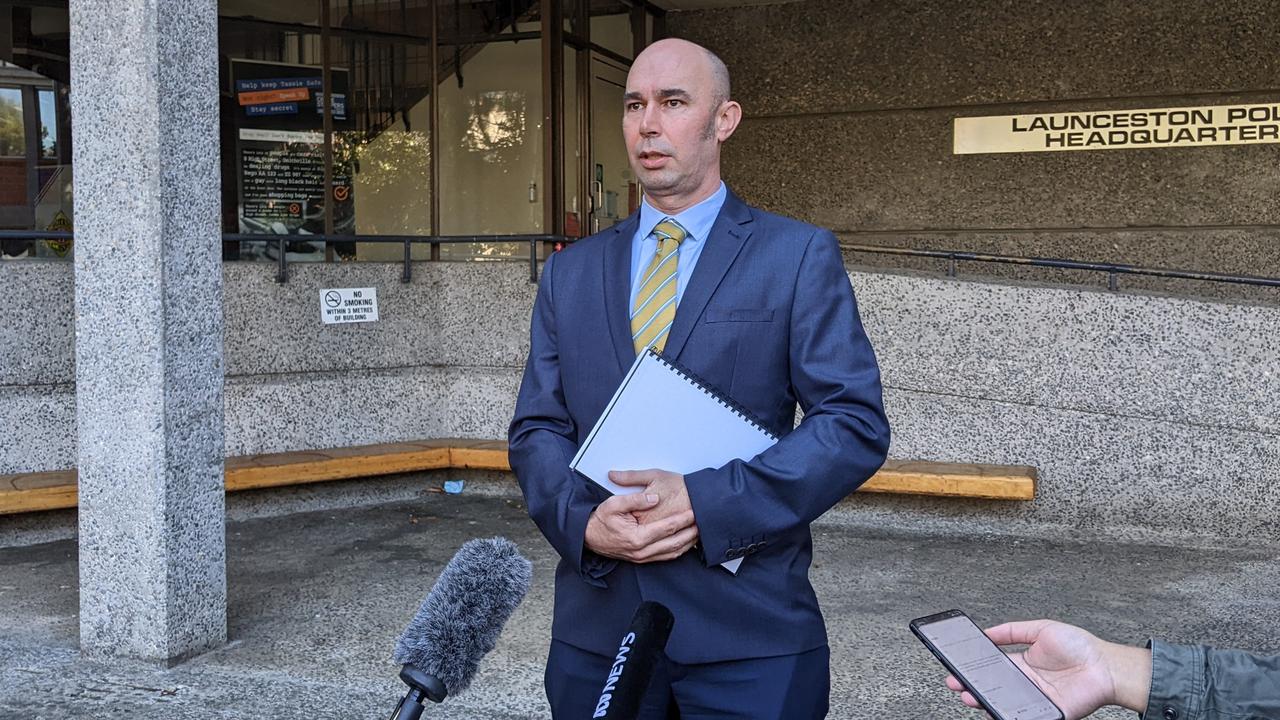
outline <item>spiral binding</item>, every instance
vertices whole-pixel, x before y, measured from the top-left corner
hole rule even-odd
[[[774,441],[778,440],[777,436],[768,429],[763,421],[756,416],[748,409],[719,391],[710,383],[705,380],[688,368],[663,355],[652,347],[648,347],[646,351],[682,378],[704,392],[721,405],[739,417]]]

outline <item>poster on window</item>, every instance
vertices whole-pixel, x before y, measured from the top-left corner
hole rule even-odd
[[[250,61],[233,61],[231,87],[236,129],[237,199],[238,232],[253,234],[302,236],[325,233],[325,212],[331,207],[334,234],[353,234],[355,226],[353,189],[350,160],[342,153],[335,154],[331,182],[326,188],[323,143],[323,116],[324,98],[321,72],[319,67]],[[332,90],[332,115],[335,134],[349,128],[352,123],[347,111],[347,71],[332,69],[330,75]],[[299,237],[286,243],[286,253],[291,260],[324,260],[324,244]],[[260,255],[274,260],[277,243],[242,243],[241,257],[248,259]],[[342,255],[348,243],[335,244],[335,250]]]
[[[324,233],[324,216],[326,204],[333,204],[334,234],[351,234],[354,230],[352,179],[342,163],[336,162],[331,187],[324,188],[324,155],[322,147],[323,134],[315,132],[279,131],[242,128],[238,136],[240,175],[239,211],[240,232],[299,235]]]
[[[233,60],[231,64],[231,84],[229,89],[235,109],[233,113],[238,128],[252,127],[260,129],[319,131],[323,126],[323,80],[320,67],[316,66],[245,60]],[[331,105],[335,131],[352,128],[348,110],[348,71],[343,68],[331,68],[330,74],[333,96]]]

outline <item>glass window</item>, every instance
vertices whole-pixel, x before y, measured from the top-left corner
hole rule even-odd
[[[323,59],[319,46],[322,16],[300,8],[298,17],[276,14],[253,18],[255,5],[244,0],[221,0],[224,89],[224,169],[228,231],[269,234],[431,235],[475,236],[544,233],[548,201],[544,175],[542,44],[534,36],[541,30],[540,3],[529,0],[435,2],[438,56],[430,58],[433,4],[428,0],[327,0],[331,39],[328,54],[333,144],[324,152],[323,100],[317,97]],[[614,86],[586,105],[586,87],[594,72],[589,54],[565,47],[564,154],[553,160],[563,168],[565,192],[559,211],[568,235],[581,235],[625,215],[631,205],[625,171],[603,147],[594,148],[610,171],[598,203],[592,203],[593,165],[587,160],[598,122],[607,125],[610,146],[619,144]],[[567,0],[566,16],[592,14],[593,41],[620,55],[631,56],[631,4],[614,0]],[[404,256],[402,244],[354,241],[323,244],[298,237],[286,246],[289,260],[348,259],[398,261]],[[438,257],[448,260],[527,258],[525,243],[441,244]],[[274,259],[277,243],[242,243],[240,258]],[[429,258],[430,246],[414,244],[412,257]],[[607,111],[592,111],[597,102],[610,103]],[[433,161],[439,184],[433,188]]]
[[[56,162],[58,158],[57,143],[58,128],[55,95],[52,89],[42,89],[38,91],[39,115],[40,126],[39,133],[39,146],[38,158],[41,163]]]
[[[591,202],[591,231],[596,232],[610,227],[626,217],[639,206],[639,189],[631,170],[622,130],[623,97],[625,92],[627,68],[609,58],[594,55],[591,67],[591,131],[592,135]]]
[[[431,29],[431,0],[327,0],[330,5],[330,23],[333,28],[357,29],[377,33],[403,35],[424,38],[429,37]],[[444,2],[440,4],[441,12],[451,12],[454,5],[462,5],[466,14],[466,6],[477,4],[492,7],[492,11],[509,11],[528,2],[475,3],[468,0],[462,3]]]
[[[586,32],[584,27],[582,27],[581,19],[585,10],[584,5],[590,0],[561,0],[561,8],[564,19],[563,28],[568,33],[580,36],[585,36]]]
[[[440,230],[444,236],[543,233],[543,165],[541,40],[523,40],[441,47],[441,83],[439,88]],[[498,259],[508,257],[527,258],[528,247],[513,242],[476,245],[442,245],[441,259]],[[517,31],[538,30],[536,23],[517,25]]]
[[[66,3],[14,1],[0,8],[0,97],[0,229],[26,231],[71,231],[73,221],[69,108],[69,21]],[[72,241],[64,239],[44,238],[35,240],[6,239],[0,242],[0,258],[30,258],[71,259]]]
[[[309,19],[295,17],[294,24],[264,23],[251,19],[223,20],[221,36],[224,59],[224,169],[225,207],[234,208],[223,220],[227,232],[299,235],[285,246],[287,260],[401,260],[402,245],[371,242],[319,242],[306,239],[305,235],[430,235],[432,231],[431,158],[431,63],[429,38],[412,34],[429,32],[431,2],[342,2],[330,6],[331,37],[328,56],[332,144],[326,156],[324,145],[324,57],[320,33],[297,25]],[[276,259],[277,243],[240,243],[239,259]],[[430,245],[414,244],[413,258],[428,259]]]
[[[329,252],[324,243],[308,240],[305,236],[326,232],[326,207],[330,194],[324,186],[326,157],[323,144],[323,82],[319,33],[255,20],[225,20],[220,24],[221,80],[221,122],[224,231],[252,234],[293,236],[284,248],[289,261],[323,261]],[[280,248],[275,242],[242,242],[238,248],[224,246],[225,259],[274,260]],[[335,104],[345,98],[348,74],[336,69],[331,75]],[[347,121],[335,113],[335,129]],[[343,178],[340,172],[334,172],[335,183]],[[342,232],[340,217],[334,231]]]
[[[377,42],[358,37],[334,39],[334,76],[342,72],[349,77],[342,84],[349,86],[344,103],[334,106],[334,229],[361,235],[432,235],[431,154],[431,73],[429,44]],[[340,257],[364,260],[397,261],[403,258],[403,245],[368,242],[338,249]],[[414,259],[430,259],[430,245],[419,243],[410,248]],[[338,203],[338,193],[347,196]]]
[[[587,234],[595,222],[626,215],[623,170],[606,158],[609,186],[596,209],[591,185],[605,149],[592,145],[602,122],[613,140],[617,128],[587,95],[596,62],[585,49],[565,48],[562,158],[545,159],[541,40],[541,4],[535,0],[469,0],[461,3],[424,0],[324,0],[316,2],[261,3],[256,0],[219,0],[220,129],[224,232],[291,236],[285,247],[288,260],[400,260],[403,246],[373,242],[319,243],[304,237],[320,233],[355,235],[494,235],[543,233],[548,204],[554,199],[568,235]],[[70,32],[66,5],[48,0],[14,0],[0,16],[0,72],[0,229],[72,229],[71,134],[69,115]],[[563,0],[565,19],[590,17],[592,41],[623,57],[632,55],[630,3],[619,0]],[[524,243],[440,246],[444,259],[526,258]],[[71,257],[70,241],[4,241],[0,257]],[[276,242],[224,244],[226,259],[275,259]],[[552,198],[544,184],[544,161],[559,163],[564,173],[564,198]],[[433,12],[440,32],[438,57],[430,57]],[[325,146],[325,108],[329,109],[333,144]],[[429,258],[429,245],[414,244],[413,257]],[[329,22],[329,53],[321,46],[326,14]],[[583,35],[589,28],[572,21],[567,28]],[[326,74],[334,97],[323,98]],[[433,162],[440,185],[433,188]]]
[[[25,159],[26,153],[26,135],[23,108],[22,90],[18,88],[0,88],[0,157]]]
[[[570,237],[580,237],[585,235],[586,217],[586,197],[581,191],[586,149],[583,144],[581,115],[578,72],[579,52],[566,46],[564,53],[564,108],[563,113],[564,137],[563,169],[565,181],[564,214],[564,234]]]
[[[629,4],[613,0],[607,1],[597,0],[591,4],[590,39],[592,44],[597,45],[627,58],[632,58],[634,53],[630,8]]]
[[[319,28],[321,24],[321,5],[313,0],[295,0],[288,2],[262,2],[262,0],[218,0],[218,12],[223,25],[229,18],[250,18],[261,21],[313,26]],[[346,6],[346,0],[341,3]]]

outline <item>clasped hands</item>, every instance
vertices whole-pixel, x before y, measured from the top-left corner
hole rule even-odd
[[[612,496],[598,506],[588,520],[585,535],[585,545],[598,555],[636,563],[649,563],[675,559],[691,549],[698,539],[699,534],[683,475],[660,470],[640,470],[636,471],[610,471],[609,480],[620,486],[642,488],[638,493]]]

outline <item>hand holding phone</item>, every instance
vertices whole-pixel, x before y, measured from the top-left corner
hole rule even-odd
[[[960,610],[951,610],[911,621],[910,629],[969,692],[977,703],[996,720],[1065,720],[1063,713],[1010,658],[993,643],[981,629]]]
[[[1063,712],[1067,720],[1081,720],[1105,705],[1116,705],[1141,713],[1148,706],[1152,673],[1152,655],[1150,649],[1109,643],[1081,628],[1054,620],[1043,619],[1007,623],[987,629],[984,633],[998,646],[1025,645],[1027,650],[1009,654],[1015,664],[1042,689]],[[947,686],[958,693],[966,690],[961,683],[952,677],[947,679]],[[971,707],[980,706],[968,692],[963,692],[962,700]]]

